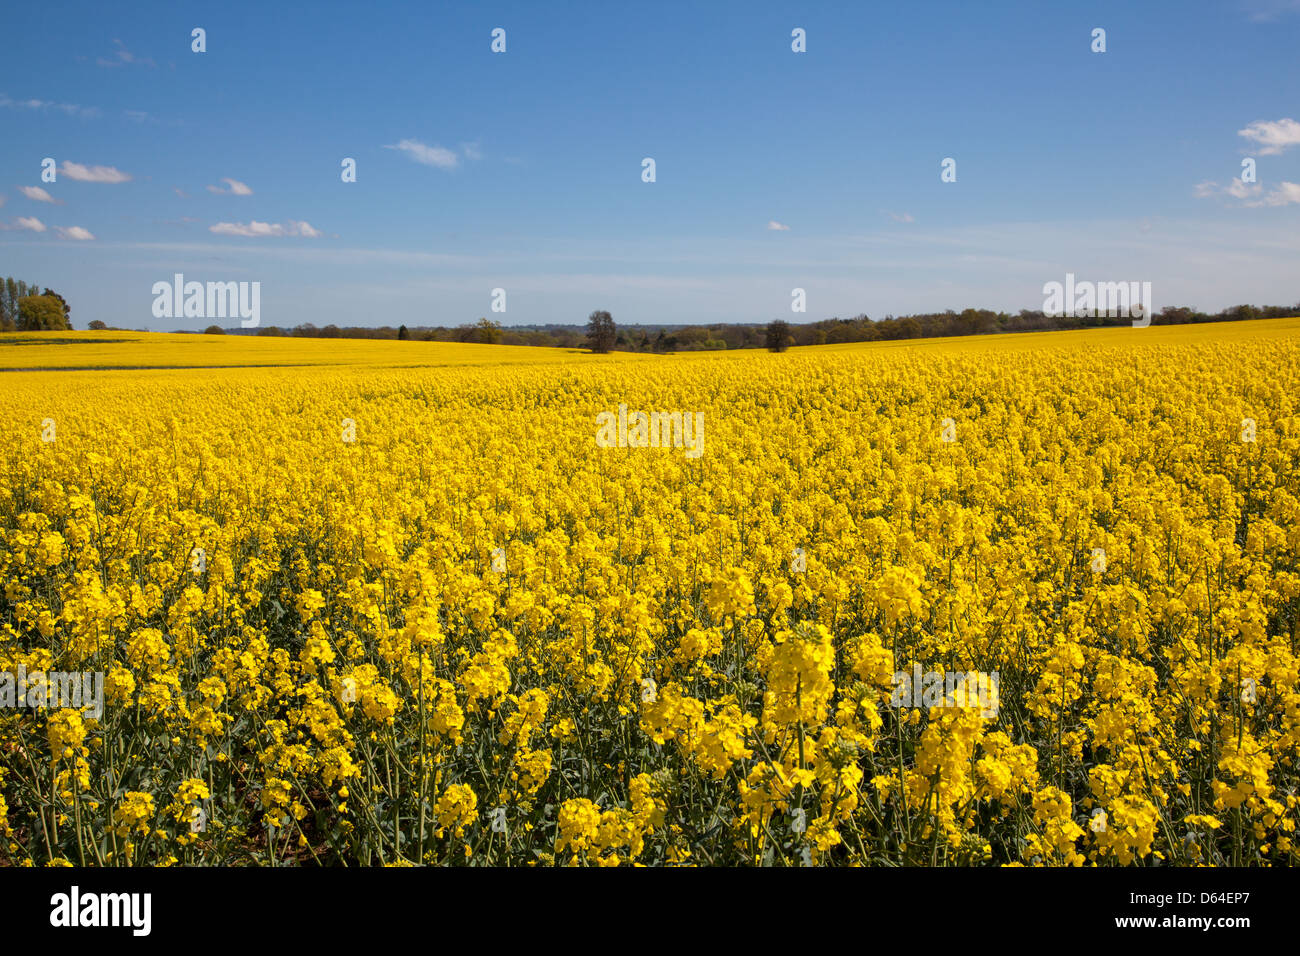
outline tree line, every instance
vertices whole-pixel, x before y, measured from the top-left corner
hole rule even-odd
[[[1023,310],[1013,314],[979,308],[873,319],[864,314],[851,318],[834,318],[796,325],[779,319],[764,325],[726,323],[681,326],[646,324],[619,328],[607,311],[592,312],[586,327],[561,325],[506,327],[485,318],[459,327],[317,327],[309,323],[286,329],[272,326],[246,332],[256,335],[444,341],[568,348],[587,348],[598,351],[670,352],[759,348],[782,350],[790,346],[799,346],[1035,331],[1047,331],[1130,325],[1133,319],[1121,316],[1049,315],[1040,310]],[[1290,306],[1236,305],[1212,314],[1182,306],[1167,306],[1153,317],[1153,325],[1174,325],[1300,316],[1300,303]],[[207,331],[214,334],[243,331],[212,326]]]
[[[618,327],[608,311],[593,311],[586,325],[505,326],[486,318],[456,327],[388,325],[378,327],[301,324],[290,328],[270,326],[247,330],[210,325],[207,334],[251,334],[263,336],[462,342],[608,351],[669,352],[763,348],[778,350],[799,346],[1034,331],[1046,331],[1129,325],[1130,317],[1050,315],[1036,309],[1011,313],[981,308],[871,319],[867,314],[796,324],[779,319],[768,323],[719,323],[703,325],[640,324],[629,327]],[[9,278],[0,280],[0,331],[28,331],[71,328],[69,304],[48,288],[37,294],[38,286]],[[1235,305],[1212,314],[1183,306],[1167,306],[1154,316],[1152,325],[1169,325],[1240,321],[1300,315],[1300,303],[1290,306]],[[87,325],[92,331],[111,328],[97,319]]]
[[[27,331],[71,330],[70,306],[62,296],[47,287],[38,292],[40,286],[10,277],[0,278],[0,332]]]
[[[1089,315],[1049,315],[1040,310],[1022,310],[1014,314],[983,309],[967,309],[961,312],[927,313],[873,320],[864,314],[850,319],[835,318],[806,324],[795,325],[779,320],[769,324],[765,334],[765,347],[776,350],[793,345],[817,345],[868,341],[942,337],[1034,331],[1048,331],[1131,325],[1133,319],[1123,316]],[[1300,303],[1290,306],[1267,306],[1239,305],[1208,313],[1182,306],[1168,306],[1156,313],[1151,325],[1172,325],[1239,321],[1300,316]]]
[[[517,345],[579,349],[592,348],[591,328],[578,325],[505,326],[484,318],[475,323],[453,327],[437,326],[369,326],[365,327],[329,325],[322,327],[307,323],[292,327],[267,326],[249,330],[211,326],[204,330],[206,334],[239,334],[294,337],[411,340]],[[608,324],[601,320],[600,343],[612,351],[684,351],[759,348],[764,345],[764,326],[760,324],[719,324],[708,326],[681,326],[650,324],[619,327],[610,316]]]

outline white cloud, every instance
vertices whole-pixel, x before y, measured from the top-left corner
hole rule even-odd
[[[887,214],[894,222],[905,223],[912,223],[915,221],[913,216],[909,213],[905,212],[901,213],[887,212]]]
[[[1248,207],[1258,207],[1267,206],[1272,207],[1288,205],[1294,203],[1300,204],[1300,184],[1283,181],[1278,188],[1264,195],[1258,200],[1245,203]]]
[[[468,160],[478,160],[482,159],[482,153],[479,143],[461,143],[462,152]]]
[[[110,166],[88,166],[68,161],[64,161],[59,172],[68,178],[78,181],[116,184],[126,182],[132,179],[130,175]]]
[[[208,228],[213,234],[246,237],[294,237],[315,238],[323,234],[305,222],[290,221],[286,224],[259,222],[254,220],[247,224],[220,222]]]
[[[15,222],[15,228],[33,231],[33,232],[42,233],[46,231],[46,226],[38,219],[34,217],[19,217]]]
[[[207,186],[208,191],[215,193],[222,194],[245,196],[253,194],[253,190],[244,183],[234,179],[228,177],[222,178],[221,182],[226,183],[228,188],[212,185]]]
[[[1245,183],[1239,178],[1234,178],[1228,186],[1220,189],[1214,181],[1208,181],[1198,184],[1195,188],[1195,195],[1199,198],[1204,198],[1221,195],[1241,200],[1240,206],[1249,208],[1272,207],[1284,206],[1300,202],[1300,185],[1284,181],[1275,189],[1268,193],[1264,193],[1264,186],[1258,183],[1250,184]]]
[[[92,107],[83,107],[75,104],[59,103],[31,98],[24,101],[15,101],[5,94],[0,92],[0,106],[12,109],[26,109],[43,110],[52,109],[61,111],[71,116],[93,117],[99,115],[99,109]]]
[[[395,149],[404,152],[415,162],[444,169],[452,169],[458,167],[459,159],[455,153],[440,146],[432,146],[410,139],[403,139],[397,144],[383,146],[387,149]]]
[[[60,204],[60,201],[53,198],[47,191],[40,187],[32,186],[21,186],[20,190],[26,198],[35,201],[52,203],[53,204]]]
[[[94,235],[84,228],[79,226],[74,226],[70,227],[55,227],[58,237],[62,239],[79,240],[91,240],[95,239]]]
[[[1234,178],[1224,192],[1235,198],[1246,199],[1259,194],[1262,190],[1262,186],[1258,183],[1252,184],[1246,184],[1239,178]]]
[[[789,231],[790,227],[787,225],[774,220],[770,220],[767,225],[767,230],[772,231]]]
[[[1257,121],[1238,131],[1238,135],[1256,142],[1262,147],[1259,152],[1264,155],[1275,155],[1292,146],[1300,145],[1300,123],[1288,117],[1277,121]]]

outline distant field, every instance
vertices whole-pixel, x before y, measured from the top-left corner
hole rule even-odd
[[[182,335],[157,333],[76,332],[0,333],[0,369],[79,368],[170,368],[352,365],[402,367],[568,362],[645,361],[677,362],[752,357],[756,350],[686,352],[670,355],[619,352],[600,357],[578,350],[436,342],[282,337]],[[1118,328],[832,345],[795,349],[792,354],[835,352],[913,350],[1001,351],[1055,347],[1210,342],[1287,337],[1300,333],[1300,317],[1260,321],[1142,328]]]
[[[566,354],[563,350],[545,350],[523,347],[379,340],[316,339],[279,337],[182,335],[157,333],[85,332],[52,332],[35,334],[0,334],[0,369],[43,368],[171,368],[261,366],[384,365],[395,366],[511,364],[536,361],[539,353],[547,353],[552,361]]]
[[[1087,865],[1300,864],[1295,842],[1300,774],[1300,318],[1231,324],[1117,329],[661,356],[440,343],[99,333],[0,336],[0,422],[0,672],[102,674],[102,708],[0,706],[0,864],[322,863]],[[661,447],[642,447],[635,413],[678,413],[681,425]],[[625,442],[600,440],[622,405]]]

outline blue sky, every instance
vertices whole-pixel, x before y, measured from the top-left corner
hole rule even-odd
[[[459,325],[487,315],[506,324],[581,323],[592,309],[608,308],[619,323],[799,320],[965,308],[1040,308],[1044,283],[1065,278],[1152,281],[1155,305],[1291,304],[1300,300],[1300,0],[1037,3],[317,3],[291,12],[266,3],[19,4],[6,11],[0,104],[5,146],[0,152],[0,272],[52,286],[69,300],[76,328],[95,318],[127,328],[202,328],[206,320],[154,319],[152,285],[182,271],[188,281],[261,281],[262,324]],[[1258,182],[1237,182],[1243,157],[1256,158]],[[806,289],[807,313],[791,314],[791,289]],[[357,183],[341,182],[342,158],[357,160]],[[59,163],[56,183],[40,181],[45,156]],[[943,158],[956,159],[957,182],[940,182]],[[192,28],[206,30],[207,52],[191,52]],[[506,289],[506,312],[491,313],[492,289]],[[506,30],[506,53],[491,52],[492,29]],[[1106,53],[1091,52],[1093,28],[1106,30]],[[791,51],[793,28],[806,30],[807,52]],[[642,182],[642,158],[655,158],[656,182]]]

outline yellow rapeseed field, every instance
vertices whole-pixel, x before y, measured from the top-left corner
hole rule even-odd
[[[1300,547],[1300,319],[1179,328],[1118,329],[763,352],[613,357],[495,346],[103,333],[0,335],[0,865],[314,864],[1145,865],[1296,864]],[[648,422],[682,441],[638,448]],[[67,674],[87,694],[69,707]]]

